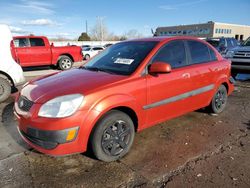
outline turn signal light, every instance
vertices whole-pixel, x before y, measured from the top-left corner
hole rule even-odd
[[[66,141],[70,141],[74,139],[76,134],[76,130],[74,129],[75,130],[70,130],[68,133],[67,138],[66,136]]]

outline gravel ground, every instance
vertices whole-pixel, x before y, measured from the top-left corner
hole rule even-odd
[[[204,187],[250,187],[250,100],[250,82],[237,82],[236,89],[229,99],[226,110],[220,115],[207,114],[205,110],[195,111],[175,119],[165,122],[136,134],[135,141],[130,153],[124,158],[116,162],[106,163],[95,160],[90,154],[78,154],[62,157],[52,157],[36,152],[23,142],[16,130],[17,123],[13,114],[13,105],[14,97],[10,97],[6,102],[0,104],[1,119],[0,128],[0,187]]]

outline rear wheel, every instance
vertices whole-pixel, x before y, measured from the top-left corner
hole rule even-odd
[[[90,55],[88,54],[85,55],[85,60],[89,60],[90,59]]]
[[[5,79],[0,77],[0,102],[3,102],[4,101],[10,96],[11,92],[11,86],[9,81]]]
[[[68,70],[72,67],[73,63],[73,61],[67,56],[63,55],[62,57],[61,55],[58,63],[60,69],[63,70]]]
[[[122,157],[127,154],[131,147],[133,142],[135,133],[133,121],[131,119],[128,115],[120,111],[112,110],[105,115],[97,124],[92,134],[91,139],[91,148],[93,152],[97,159],[108,162],[114,161]]]
[[[210,105],[210,108],[212,113],[216,113],[217,114],[222,112],[225,108],[227,101],[228,96],[227,94],[227,90],[225,86],[223,85],[222,84],[216,92],[214,96]]]

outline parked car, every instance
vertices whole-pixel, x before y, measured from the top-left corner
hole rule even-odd
[[[102,47],[88,47],[90,48],[86,48],[81,52],[83,53],[83,57],[87,60],[93,57],[105,49]]]
[[[156,124],[167,120],[207,106],[214,113],[221,113],[225,108],[228,95],[234,90],[233,80],[230,76],[230,70],[231,64],[225,59],[210,45],[204,41],[191,37],[171,37],[167,38],[155,37],[155,38],[132,40],[115,44],[90,60],[85,66],[68,71],[59,73],[29,82],[21,91],[15,102],[15,113],[19,122],[18,128],[23,139],[34,148],[41,152],[52,155],[61,155],[85,152],[89,146],[97,158],[106,162],[117,160],[129,152],[133,142],[135,133]]]
[[[234,48],[240,45],[240,43],[234,38],[225,37],[221,37],[219,38],[208,38],[205,40],[209,43],[219,51],[222,55],[223,56],[225,56],[226,53],[233,48]]]
[[[232,73],[234,77],[239,73],[250,72],[250,36],[246,41],[241,44],[243,45],[234,48],[228,51],[226,55],[224,56],[228,59],[231,60],[232,64]]]
[[[11,50],[11,46],[12,36],[9,27],[6,25],[0,24],[0,29],[1,33],[0,38],[0,67],[0,102],[4,101],[10,96],[11,92],[12,92],[16,91],[16,87],[21,84],[25,81],[23,74],[22,68],[16,63],[12,57]]]
[[[51,46],[49,42],[49,41],[46,37],[42,36],[17,36],[19,37],[14,37],[14,41],[13,50],[15,50],[16,56],[14,56],[14,58],[22,67],[45,66],[52,65],[57,66],[62,70],[67,70],[71,68],[73,64],[73,62],[82,61],[83,57],[81,48],[77,46],[72,46],[56,47],[52,44]]]
[[[109,43],[107,44],[106,44],[102,47],[107,48],[113,45],[114,44]]]
[[[86,48],[90,48],[92,46],[88,45],[82,45],[81,47],[83,52]]]

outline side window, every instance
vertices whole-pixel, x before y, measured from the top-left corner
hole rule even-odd
[[[212,49],[208,47],[209,49],[210,57],[210,61],[217,61],[216,53],[215,53],[213,49],[212,51]]]
[[[233,46],[238,46],[239,44],[239,42],[234,38],[231,39]]]
[[[183,41],[174,41],[167,44],[162,48],[159,51],[153,59],[152,62],[163,62],[168,63],[170,64],[172,68],[176,68],[181,67],[187,65],[185,47]]]
[[[230,48],[234,46],[233,42],[231,38],[227,38],[226,41],[227,39],[227,47]]]
[[[28,41],[26,38],[17,38],[19,39],[14,39],[14,46],[17,47],[28,47],[29,46]]]
[[[104,50],[102,48],[96,47],[94,48],[92,49],[94,50]]]
[[[45,46],[45,44],[42,38],[30,38],[30,42],[31,46],[34,46],[32,47],[37,46]]]
[[[209,49],[207,45],[201,42],[197,41],[187,41],[188,43],[189,48],[191,57],[191,64],[196,64],[200,63],[207,62],[211,61],[210,56]]]
[[[226,39],[225,38],[221,38],[220,41],[219,47],[226,47]]]

